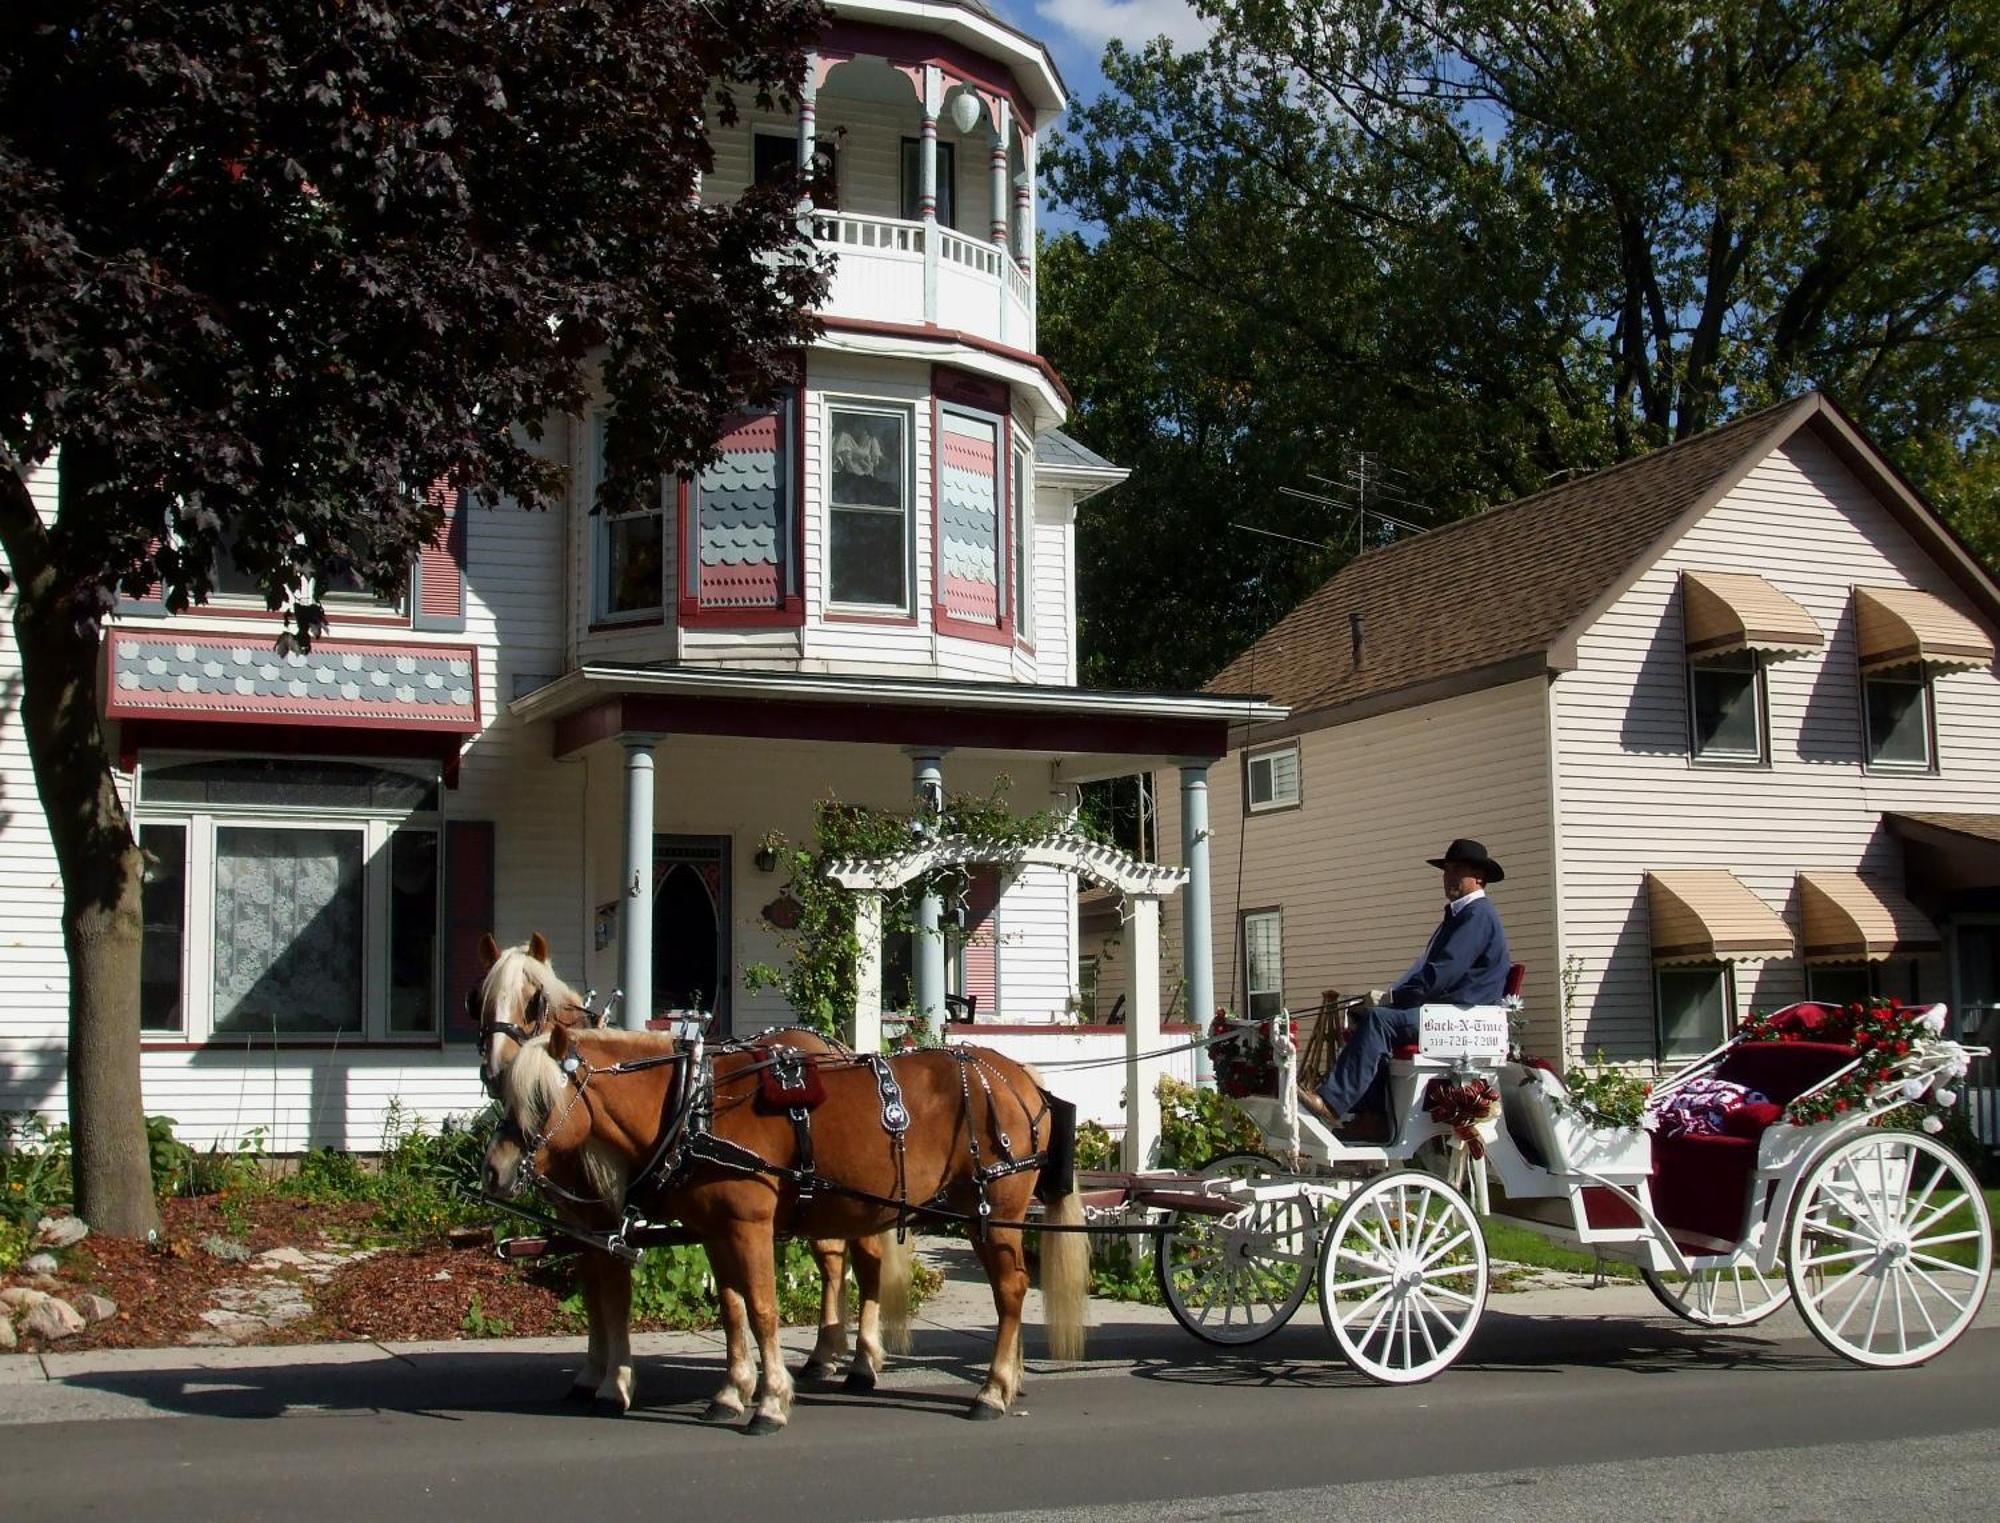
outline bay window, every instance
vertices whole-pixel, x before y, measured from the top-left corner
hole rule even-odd
[[[938,440],[937,456],[939,517],[936,604],[939,619],[977,627],[981,634],[1007,627],[1005,600],[1009,565],[1005,550],[1004,512],[1007,427],[1003,417],[942,403],[937,414]]]
[[[142,762],[136,803],[140,844],[149,857],[142,897],[142,1026],[148,1034],[185,1038],[368,1039],[433,1036],[437,1033],[440,885],[437,769],[421,764],[231,757],[206,759],[165,757]]]
[[[593,515],[595,564],[594,622],[642,621],[659,617],[663,613],[665,528],[663,499],[656,493],[641,507],[622,513],[599,512]],[[594,488],[605,476],[605,424],[601,416],[594,426]]]
[[[1034,634],[1033,502],[1030,483],[1031,459],[1027,449],[1016,449],[1013,461],[1012,495],[1014,555],[1014,617],[1017,636],[1025,641],[1032,641]]]

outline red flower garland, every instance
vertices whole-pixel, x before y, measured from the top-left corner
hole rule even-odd
[[[1896,1063],[1932,1037],[1923,1019],[1930,1006],[1909,1006],[1893,999],[1878,998],[1841,1007],[1806,1002],[1768,1013],[1753,1013],[1744,1020],[1740,1033],[1746,1040],[1770,1042],[1825,1042],[1854,1047],[1861,1063],[1835,1084],[1791,1102],[1784,1118],[1793,1125],[1808,1125],[1868,1107],[1877,1090],[1897,1080]]]

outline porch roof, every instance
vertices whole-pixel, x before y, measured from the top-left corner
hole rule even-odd
[[[901,746],[933,746],[1039,754],[1061,759],[1070,781],[1123,774],[1184,759],[1212,761],[1226,754],[1230,726],[1284,719],[1287,709],[1254,696],[1205,693],[1124,692],[1010,683],[662,665],[584,665],[511,703],[510,712],[526,722],[551,722],[555,754],[562,757],[623,733],[687,734]]]

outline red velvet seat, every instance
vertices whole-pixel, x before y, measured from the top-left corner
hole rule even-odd
[[[1655,1214],[1671,1230],[1734,1243],[1740,1239],[1761,1135],[1695,1136],[1668,1137],[1654,1134],[1651,1190]],[[1713,1076],[1762,1092],[1776,1107],[1782,1107],[1849,1064],[1857,1055],[1855,1048],[1841,1043],[1739,1041],[1714,1067]]]

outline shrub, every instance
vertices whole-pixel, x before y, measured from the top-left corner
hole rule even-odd
[[[6,1113],[0,1116],[0,1219],[31,1228],[38,1218],[55,1208],[68,1206],[72,1199],[69,1135],[67,1125],[50,1126],[35,1113]]]

